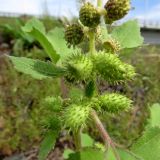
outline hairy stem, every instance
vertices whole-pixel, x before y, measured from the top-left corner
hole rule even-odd
[[[88,35],[89,33],[89,49],[90,55],[93,55],[95,52],[95,34],[93,30],[89,31]]]
[[[107,132],[104,127],[102,123],[97,115],[97,114],[93,109],[91,113],[92,118],[94,121],[98,129],[100,134],[101,134],[101,138],[102,137],[106,147],[108,150],[109,145],[111,147],[115,156],[116,160],[120,160],[120,158],[116,150],[114,143],[113,144],[112,140]]]
[[[78,131],[73,132],[74,141],[76,149],[76,151],[80,151],[82,147],[81,144],[81,129],[76,130]]]

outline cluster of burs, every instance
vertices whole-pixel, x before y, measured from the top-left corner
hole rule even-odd
[[[66,127],[72,130],[76,130],[86,125],[86,123],[90,116],[91,110],[95,110],[99,113],[105,112],[116,113],[120,111],[127,110],[130,108],[132,101],[125,96],[118,93],[104,93],[102,94],[98,93],[98,89],[97,82],[101,80],[106,81],[110,84],[115,84],[124,83],[131,79],[135,76],[135,72],[134,68],[130,65],[123,62],[119,59],[117,52],[120,48],[119,43],[112,39],[107,42],[106,41],[108,50],[104,49],[99,49],[98,51],[95,49],[87,53],[74,53],[68,58],[64,64],[67,73],[65,76],[66,81],[72,85],[81,86],[84,90],[84,97],[78,97],[78,101],[70,103],[69,104],[64,111],[64,115],[63,119]],[[103,9],[95,6],[88,2],[83,5],[80,10],[79,15],[79,22],[76,24],[72,24],[66,27],[65,34],[65,39],[69,47],[73,46],[74,47],[78,45],[83,41],[85,36],[93,38],[89,35],[97,34],[98,27],[99,27],[103,18],[104,18],[106,24],[111,25],[113,22],[122,18],[127,14],[130,9],[130,0],[108,0]],[[91,41],[91,45],[90,47],[94,47]],[[94,39],[88,39],[92,41]]]

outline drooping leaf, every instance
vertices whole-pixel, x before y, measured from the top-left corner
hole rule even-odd
[[[9,57],[14,65],[15,68],[20,72],[31,75],[34,78],[38,79],[42,79],[50,77],[56,78],[61,76],[66,72],[61,68],[57,67],[51,63],[47,62],[42,62],[44,61],[29,59],[31,58],[19,57],[9,56]]]
[[[28,21],[24,27],[22,27],[22,30],[26,33],[27,33],[36,39],[42,46],[48,55],[51,59],[52,61],[56,63],[59,59],[60,57],[56,52],[55,48],[54,47],[48,38],[45,32],[45,29],[43,25],[39,20],[35,19],[30,19],[32,20]]]
[[[90,148],[86,148],[84,149],[80,152],[77,152],[69,155],[69,158],[66,160],[104,160],[104,156],[105,157],[103,152],[99,150]]]
[[[121,49],[128,48],[134,48],[142,45],[143,43],[143,38],[141,37],[140,30],[140,26],[139,26],[137,21],[136,20],[133,20],[129,21],[125,23],[120,26],[116,27],[112,32],[111,36],[117,40],[120,44],[121,45]]]
[[[87,134],[82,133],[81,135],[81,139],[82,147],[93,147],[94,141],[91,137]]]
[[[62,28],[55,28],[55,29],[50,31],[47,35],[48,38],[54,48],[58,55],[59,54],[60,56],[62,61],[66,59],[69,56],[74,53],[79,52],[80,52],[80,49],[75,47],[76,48],[68,48],[67,44],[64,38],[64,29]]]
[[[39,160],[46,160],[46,158],[51,150],[53,149],[56,141],[56,139],[58,136],[59,132],[57,132],[49,131],[46,135],[40,146],[38,157]]]
[[[156,103],[152,105],[150,109],[150,113],[151,113],[149,121],[149,126],[154,127],[159,126],[160,128],[160,104]]]
[[[132,146],[131,150],[136,154],[141,157],[142,157],[143,160],[159,160],[160,158],[160,128],[156,127],[154,128],[148,128],[144,133],[142,137]]]

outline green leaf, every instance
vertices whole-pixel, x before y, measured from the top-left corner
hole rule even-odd
[[[66,59],[69,56],[74,53],[79,52],[80,52],[80,49],[75,47],[75,49],[73,48],[69,48],[68,49],[67,44],[64,38],[65,37],[64,34],[64,29],[62,28],[55,28],[55,29],[50,31],[47,35],[48,38],[54,48],[57,53],[58,54],[59,54],[61,58],[60,58],[62,61]]]
[[[45,29],[43,25],[39,20],[35,19],[30,19],[32,20],[28,21],[24,27],[22,27],[22,30],[26,33],[27,33],[35,38],[42,46],[48,55],[51,59],[52,61],[56,63],[59,59],[60,58],[49,39],[48,38],[45,32]]]
[[[53,149],[56,141],[57,136],[58,138],[59,132],[55,132],[51,131],[47,133],[45,137],[40,146],[38,158],[40,160],[46,160],[46,158],[51,150]]]
[[[151,114],[150,117],[149,122],[149,126],[154,127],[159,126],[160,128],[160,104],[156,103],[155,104],[154,103],[150,109]]]
[[[160,158],[160,128],[156,127],[154,128],[150,128],[146,130],[141,138],[132,146],[131,150],[136,154],[143,158],[143,160],[159,160]]]
[[[96,89],[95,82],[93,81],[88,81],[90,82],[86,85],[85,90],[85,96],[89,98],[93,97],[93,96],[95,92],[95,87]]]
[[[82,133],[81,135],[81,139],[82,147],[93,147],[94,141],[91,137],[87,134]]]
[[[143,38],[141,36],[140,32],[140,28],[137,21],[136,20],[133,20],[129,21],[125,23],[120,26],[116,27],[112,32],[111,36],[119,42],[121,46],[121,49],[128,48],[134,48],[142,45],[143,43]]]
[[[128,152],[124,150],[120,149],[117,149],[117,152],[121,159],[122,160],[144,160],[142,159],[138,156],[130,151]],[[108,160],[117,160],[111,148],[110,147],[107,153],[108,155],[107,154]]]
[[[13,63],[15,68],[20,72],[31,75],[34,78],[38,79],[42,79],[50,77],[56,78],[61,76],[66,72],[61,68],[57,67],[51,63],[47,62],[42,62],[44,61],[29,59],[31,58],[19,57],[9,56],[9,57]]]
[[[104,160],[104,153],[102,151],[95,149],[90,148],[87,148],[83,149],[83,151],[74,153],[69,155],[69,158],[66,160]]]
[[[70,149],[65,149],[63,154],[63,158],[66,159],[68,159],[70,154],[74,153],[74,151]]]

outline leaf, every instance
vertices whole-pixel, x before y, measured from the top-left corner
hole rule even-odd
[[[95,149],[90,148],[86,148],[84,149],[80,152],[77,152],[69,155],[69,158],[66,160],[104,160],[104,153],[102,151]]]
[[[136,20],[133,20],[129,21],[125,23],[120,26],[116,27],[112,32],[111,36],[119,42],[121,46],[121,49],[128,48],[134,48],[139,46],[143,44],[143,38],[141,36],[140,32],[140,28],[137,21]]]
[[[150,128],[145,131],[143,136],[132,146],[131,150],[136,154],[143,158],[143,160],[159,160],[160,158],[160,128],[156,127],[154,128]]]
[[[94,140],[87,134],[82,133],[81,135],[81,139],[82,147],[93,147]]]
[[[40,146],[38,157],[39,160],[46,160],[46,158],[51,150],[53,149],[56,141],[56,139],[58,136],[59,132],[55,132],[51,131],[47,133],[45,137]]]
[[[74,151],[70,149],[65,149],[63,154],[63,158],[66,159],[68,159],[70,154],[74,153]]]
[[[67,44],[64,38],[65,37],[64,34],[64,29],[62,28],[58,28],[56,27],[55,29],[50,31],[47,35],[48,38],[54,48],[58,55],[59,54],[60,56],[62,61],[66,59],[69,56],[74,53],[79,52],[80,52],[80,49],[75,47],[75,49],[73,48],[68,48]]]
[[[96,87],[95,84],[95,82],[91,80],[92,81],[88,81],[90,82],[86,85],[85,90],[85,96],[89,98],[90,98],[94,95]]]
[[[160,128],[160,104],[156,103],[155,104],[154,103],[150,109],[151,114],[150,117],[149,122],[149,126],[154,127],[159,126]]]
[[[42,62],[44,61],[29,59],[31,58],[19,57],[9,56],[9,57],[13,63],[15,68],[20,72],[31,75],[34,78],[38,79],[42,79],[50,77],[56,78],[61,76],[66,72],[63,69],[55,66],[51,63],[47,62]]]
[[[131,152],[129,153],[124,150],[120,149],[118,149],[116,150],[121,159],[122,160],[144,160],[138,157],[138,156]],[[117,160],[111,148],[110,147],[107,153],[108,160]]]
[[[38,20],[33,18],[34,19],[29,20],[23,28],[22,26],[22,30],[26,33],[27,33],[36,39],[42,46],[48,55],[51,59],[52,61],[56,63],[59,59],[60,57],[56,52],[56,51],[53,46],[49,39],[48,38],[45,32],[45,29],[42,23]]]

